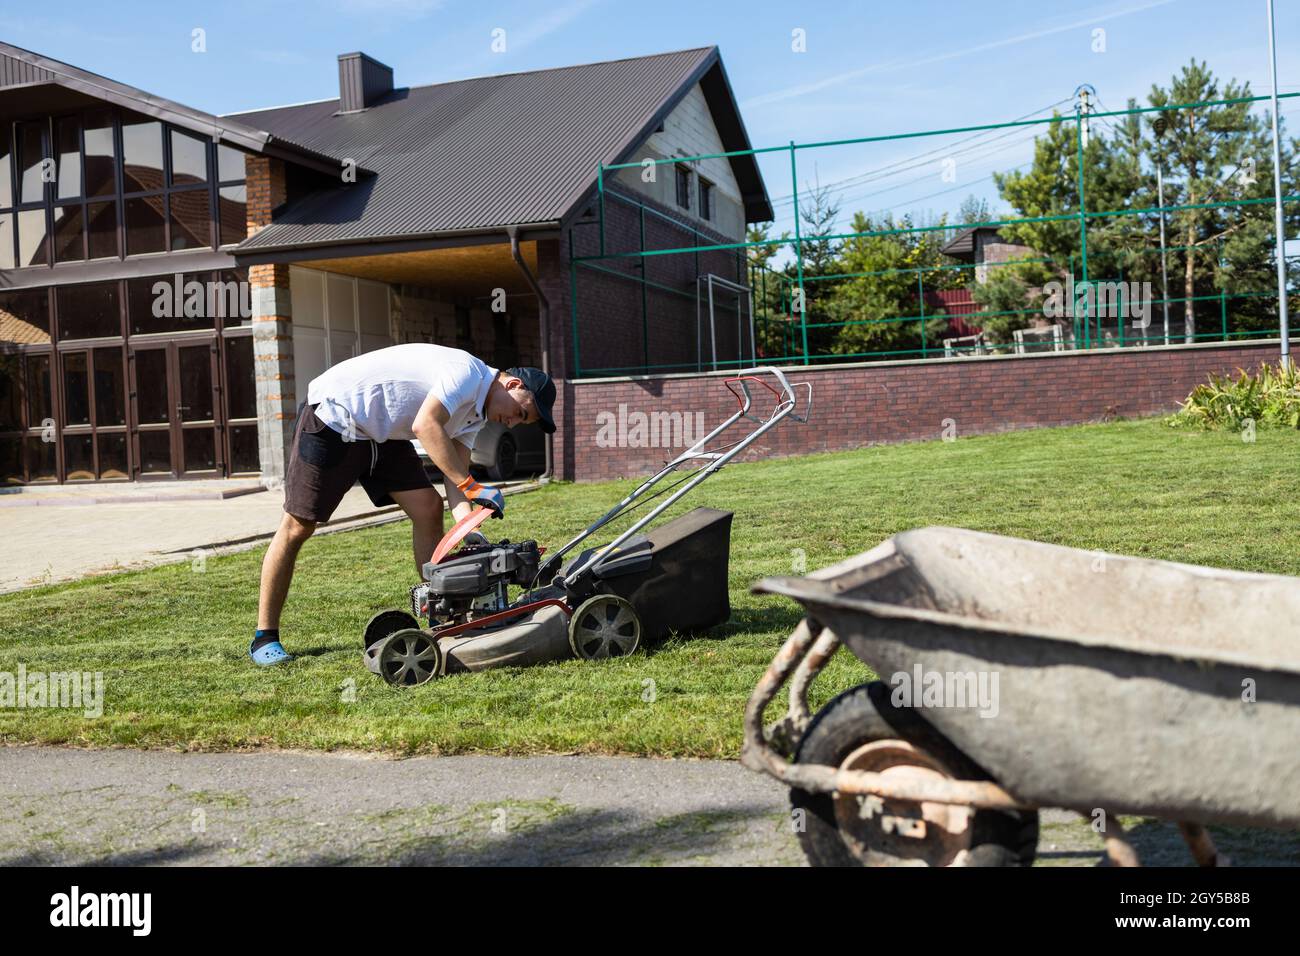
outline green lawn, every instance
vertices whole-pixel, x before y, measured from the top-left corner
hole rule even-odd
[[[1252,570],[1300,574],[1294,530],[1300,526],[1300,433],[1262,430],[1251,445],[1231,434],[1182,431],[1148,420],[912,444],[732,466],[687,501],[735,510],[731,567],[732,622],[706,638],[671,642],[628,659],[458,675],[410,690],[392,690],[364,668],[360,656],[362,626],[375,610],[405,604],[411,579],[408,528],[400,524],[320,538],[305,547],[281,632],[297,661],[268,671],[253,668],[244,655],[254,616],[262,549],[208,560],[202,573],[184,564],[0,596],[0,670],[103,671],[107,691],[104,716],[90,720],[75,712],[36,709],[0,711],[0,741],[172,747],[198,749],[258,747],[349,748],[398,752],[570,752],[734,756],[739,748],[743,702],[798,615],[790,601],[747,594],[748,585],[764,575],[792,573],[801,548],[809,571],[866,549],[904,528],[943,523],[1089,548]],[[619,498],[631,482],[554,486],[512,500],[506,521],[491,523],[493,535],[557,545]],[[870,675],[843,651],[814,688],[814,705]]]

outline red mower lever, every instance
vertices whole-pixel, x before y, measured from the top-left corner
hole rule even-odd
[[[739,376],[724,380],[725,387],[737,398],[739,406],[743,409],[745,405],[745,397],[732,385],[747,382],[754,382],[768,389],[779,402],[783,396],[764,378],[756,376]]]
[[[489,517],[494,513],[492,509],[480,506],[460,520],[444,535],[435,548],[430,563],[437,564],[459,545],[464,538],[474,531]]]

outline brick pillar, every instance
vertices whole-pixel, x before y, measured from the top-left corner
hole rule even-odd
[[[257,410],[259,426],[259,452],[261,473],[264,479],[283,478],[286,459],[292,440],[297,400],[294,365],[289,267],[283,264],[251,265],[249,272],[253,315],[252,319]],[[286,199],[284,166],[280,160],[250,156],[246,159],[248,235],[252,235],[271,223],[274,212]]]

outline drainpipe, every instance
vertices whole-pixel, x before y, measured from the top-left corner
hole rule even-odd
[[[539,305],[539,321],[541,341],[541,370],[550,376],[549,357],[549,303],[535,278],[521,255],[517,226],[507,226],[507,232],[510,238],[511,255],[528,284],[535,294]],[[553,475],[553,434],[545,434],[545,470],[538,480],[542,483],[549,482]]]

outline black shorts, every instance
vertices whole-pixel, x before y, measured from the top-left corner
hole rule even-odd
[[[375,507],[394,504],[391,493],[430,487],[431,483],[411,442],[400,438],[378,443],[367,439],[349,441],[317,418],[314,407],[304,403],[299,410],[292,447],[286,465],[284,511],[306,521],[323,522],[329,519],[347,492],[359,480]]]

